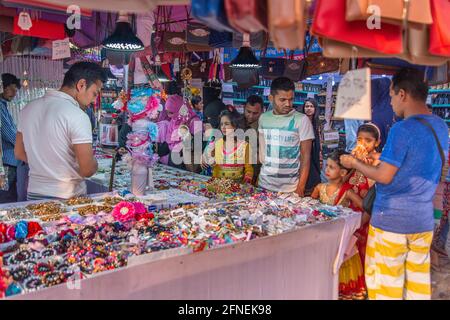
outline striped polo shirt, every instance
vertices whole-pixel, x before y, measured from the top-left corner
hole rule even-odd
[[[308,117],[294,110],[286,115],[276,115],[271,111],[266,112],[260,117],[259,124],[259,131],[264,136],[265,144],[263,147],[264,153],[264,158],[258,182],[259,186],[270,191],[281,192],[295,192],[299,181],[300,159],[300,142],[307,140],[311,140],[315,138],[313,127]]]

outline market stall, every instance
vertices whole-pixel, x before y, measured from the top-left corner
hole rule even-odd
[[[360,223],[364,207],[354,205],[369,193],[369,178],[355,171],[336,178],[331,192],[327,191],[325,172],[327,158],[335,151],[345,149],[361,161],[372,164],[372,156],[385,144],[391,128],[398,120],[390,102],[391,76],[404,67],[420,71],[429,84],[428,104],[431,112],[450,125],[450,30],[447,25],[450,2],[442,0],[412,1],[377,1],[323,0],[261,1],[143,0],[122,1],[50,0],[32,1],[0,0],[0,73],[13,73],[22,87],[4,106],[12,116],[9,125],[15,133],[19,113],[30,102],[43,96],[49,88],[60,89],[65,72],[77,61],[90,61],[108,76],[96,100],[90,103],[92,131],[83,132],[92,139],[98,171],[86,180],[88,195],[70,199],[11,203],[0,205],[0,298],[23,299],[365,299],[367,294],[360,257],[364,261],[367,231]],[[316,179],[310,191],[298,183],[294,193],[273,193],[253,185],[258,177],[231,175],[234,179],[210,178],[217,161],[210,168],[194,168],[190,161],[175,164],[171,156],[182,158],[201,153],[216,142],[208,131],[216,120],[206,114],[206,107],[211,101],[238,118],[234,123],[228,115],[233,130],[255,128],[264,135],[269,130],[291,130],[285,138],[281,133],[265,135],[264,147],[279,153],[263,164],[269,177],[262,187],[277,191],[296,179],[302,164],[298,143],[314,138],[310,164]],[[274,123],[248,122],[244,110],[256,96],[262,113],[274,109],[272,84],[276,78],[284,78],[293,94],[292,109],[307,115],[315,131],[303,140],[294,128],[295,120],[277,128]],[[359,128],[366,120],[372,127],[373,151],[361,143],[355,148]],[[339,269],[349,257],[358,260],[357,271],[348,282],[339,281]],[[435,197],[436,214],[447,210],[448,181],[439,187]],[[378,5],[382,10],[369,28],[367,13],[370,5]],[[227,150],[219,143],[224,159],[236,152],[247,162],[250,151]],[[0,162],[0,189],[8,189],[8,173]],[[312,194],[321,181],[320,195],[313,196],[331,205],[296,194]],[[364,287],[359,292],[341,293],[356,283]],[[244,165],[259,173],[260,160]],[[71,177],[82,182],[74,160]],[[256,140],[249,150],[259,151],[261,144]],[[229,173],[243,164],[235,162],[228,167]],[[195,140],[203,142],[201,150],[195,150]],[[347,198],[350,188],[356,194],[352,201]],[[193,100],[202,101],[203,107],[196,109]],[[307,103],[314,109],[311,115],[306,112]],[[338,156],[334,161],[344,170]],[[16,156],[11,141],[10,153]],[[176,165],[193,171],[177,169]]]
[[[11,271],[13,283],[8,292],[15,299],[128,299],[180,299],[184,298],[201,299],[337,299],[337,274],[351,235],[359,227],[360,216],[349,209],[325,206],[312,199],[264,194],[258,194],[238,202],[206,203],[196,206],[185,206],[175,209],[150,212],[144,208],[162,200],[150,195],[136,201],[142,201],[140,216],[135,211],[125,219],[122,209],[126,206],[120,197],[106,194],[96,196],[91,200],[86,198],[74,199],[65,203],[23,203],[13,208],[4,206],[0,216],[6,225],[14,225],[16,232],[12,241],[2,244],[4,269]],[[20,234],[26,220],[13,221],[10,210],[14,210],[14,218],[20,212],[22,218],[28,217],[28,231],[32,221],[41,225],[43,230],[32,235]],[[114,235],[104,233],[105,223],[123,227],[127,232]]]

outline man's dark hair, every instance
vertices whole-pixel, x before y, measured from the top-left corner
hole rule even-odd
[[[174,80],[169,82],[168,81],[167,88],[167,94],[170,95],[182,95],[182,92],[180,87],[176,81]]]
[[[107,81],[107,77],[101,66],[95,63],[89,62],[79,62],[72,65],[70,69],[65,74],[63,82],[63,87],[72,87],[76,85],[80,79],[85,79],[88,88],[94,83],[99,80],[103,83]]]
[[[348,155],[349,153],[344,150],[338,149],[334,151],[328,156],[328,159],[330,159],[334,161],[339,165],[341,169],[349,170],[349,169],[345,167],[341,164],[340,157],[343,155]]]
[[[191,98],[191,102],[192,106],[194,106],[201,102],[202,101],[202,97],[198,95],[196,95]]]
[[[425,103],[428,95],[428,85],[426,81],[424,81],[424,74],[420,70],[411,68],[403,68],[394,75],[392,79],[392,87],[396,95],[402,89],[407,93],[414,99]]]
[[[290,79],[286,77],[280,77],[273,80],[271,85],[270,92],[272,96],[275,96],[279,90],[284,91],[295,91],[295,87],[294,82]]]
[[[1,75],[3,86],[4,89],[11,85],[16,85],[17,89],[20,89],[21,87],[20,80],[14,75],[9,73],[5,73]]]
[[[257,104],[261,104],[260,105],[263,110],[264,106],[264,102],[262,98],[260,96],[256,95],[252,95],[247,98],[246,103],[247,104],[254,106]]]

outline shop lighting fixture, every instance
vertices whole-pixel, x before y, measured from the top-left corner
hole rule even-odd
[[[135,35],[132,29],[129,21],[128,14],[124,13],[119,13],[119,17],[116,23],[116,27],[113,33],[103,41],[102,45],[107,49],[110,50],[128,53],[144,50],[144,45],[142,41]]]
[[[245,47],[241,47],[239,51],[237,56],[232,60],[230,64],[230,68],[240,68],[247,69],[245,68],[251,69],[258,68],[260,67],[260,63],[259,61],[254,54],[252,49],[249,47],[243,46]]]

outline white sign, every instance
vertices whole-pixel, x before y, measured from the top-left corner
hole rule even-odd
[[[62,40],[56,40],[52,42],[52,60],[56,60],[60,59],[69,58],[71,57],[69,38],[66,38]]]
[[[331,131],[324,131],[324,140],[323,144],[327,146],[330,149],[334,149],[338,147],[339,145],[339,132],[334,130],[329,130]]]
[[[339,132],[337,131],[325,131],[324,134],[324,140],[325,142],[334,141],[339,141]]]
[[[263,96],[264,95],[265,96],[269,96],[270,94],[270,89],[271,88],[268,87],[264,88]]]
[[[347,119],[371,120],[371,81],[370,77],[371,73],[369,68],[364,68],[362,69],[353,70],[346,73],[340,82],[338,90],[335,113],[335,117]]]
[[[233,85],[229,83],[223,83],[222,87],[222,91],[224,92],[233,93],[234,91]]]
[[[234,107],[234,100],[231,98],[223,98],[222,101],[225,105],[233,105]]]

